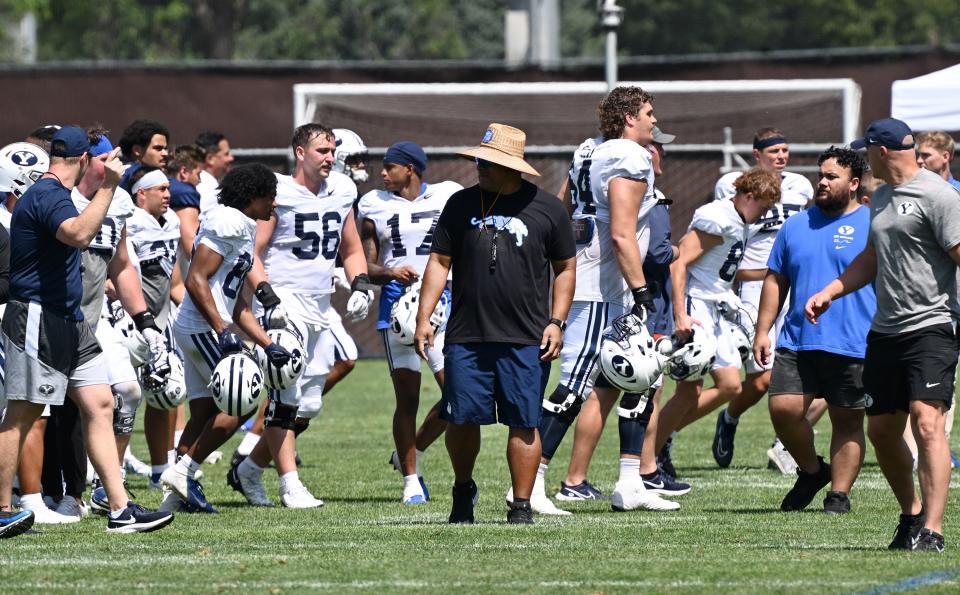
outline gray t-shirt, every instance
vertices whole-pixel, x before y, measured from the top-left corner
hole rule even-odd
[[[957,303],[957,266],[947,251],[960,243],[960,193],[937,175],[927,170],[920,170],[916,177],[898,186],[884,185],[877,189],[871,200],[870,240],[877,252],[877,275],[876,279],[877,311],[870,329],[882,333],[903,333],[960,318],[960,308]]]

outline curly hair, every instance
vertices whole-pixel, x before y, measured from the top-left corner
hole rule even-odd
[[[753,193],[755,200],[760,200],[771,199],[775,202],[779,202],[781,197],[781,179],[779,173],[757,167],[748,170],[735,180],[734,186],[738,194]]]
[[[626,116],[637,116],[645,103],[649,103],[653,101],[652,95],[635,86],[622,86],[614,89],[607,94],[598,106],[598,116],[600,124],[600,131],[603,137],[608,140],[618,138],[622,135],[626,120]]]
[[[850,170],[852,178],[862,179],[867,166],[866,162],[859,152],[849,148],[832,146],[819,156],[817,165],[821,165],[826,161],[834,158],[839,166]]]
[[[243,211],[253,200],[267,198],[275,198],[277,190],[277,177],[271,169],[260,163],[251,163],[232,168],[223,178],[218,189],[219,193],[218,202],[223,205]]]
[[[149,120],[136,120],[125,128],[118,143],[125,159],[129,161],[134,160],[133,147],[138,146],[145,149],[149,146],[150,142],[154,135],[158,134],[164,136],[169,143],[170,135],[168,129],[163,125],[155,121]]]

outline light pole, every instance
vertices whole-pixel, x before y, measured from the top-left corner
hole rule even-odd
[[[617,84],[617,31],[623,20],[624,8],[617,5],[616,0],[597,0],[598,9],[601,25],[606,34],[606,46],[605,69],[608,90],[612,90]]]

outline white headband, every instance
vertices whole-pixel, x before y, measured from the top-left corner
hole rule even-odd
[[[147,189],[159,186],[165,184],[170,184],[168,179],[162,170],[157,169],[146,174],[142,177],[133,185],[131,193],[134,195],[141,189]]]

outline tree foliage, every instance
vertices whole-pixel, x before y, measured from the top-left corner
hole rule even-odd
[[[175,61],[195,59],[387,60],[400,59],[498,59],[504,55],[503,23],[508,0],[406,0],[402,2],[379,0],[111,0],[103,3],[84,0],[0,0],[0,20],[13,23],[29,10],[37,16],[40,61],[129,59],[151,61]],[[782,49],[960,43],[960,2],[932,2],[925,0],[740,0],[731,3],[712,0],[620,0],[626,16],[618,38],[621,55],[638,55]],[[594,0],[561,0],[561,50],[564,57],[601,56],[604,47]],[[0,60],[12,59],[7,44],[0,43]]]

